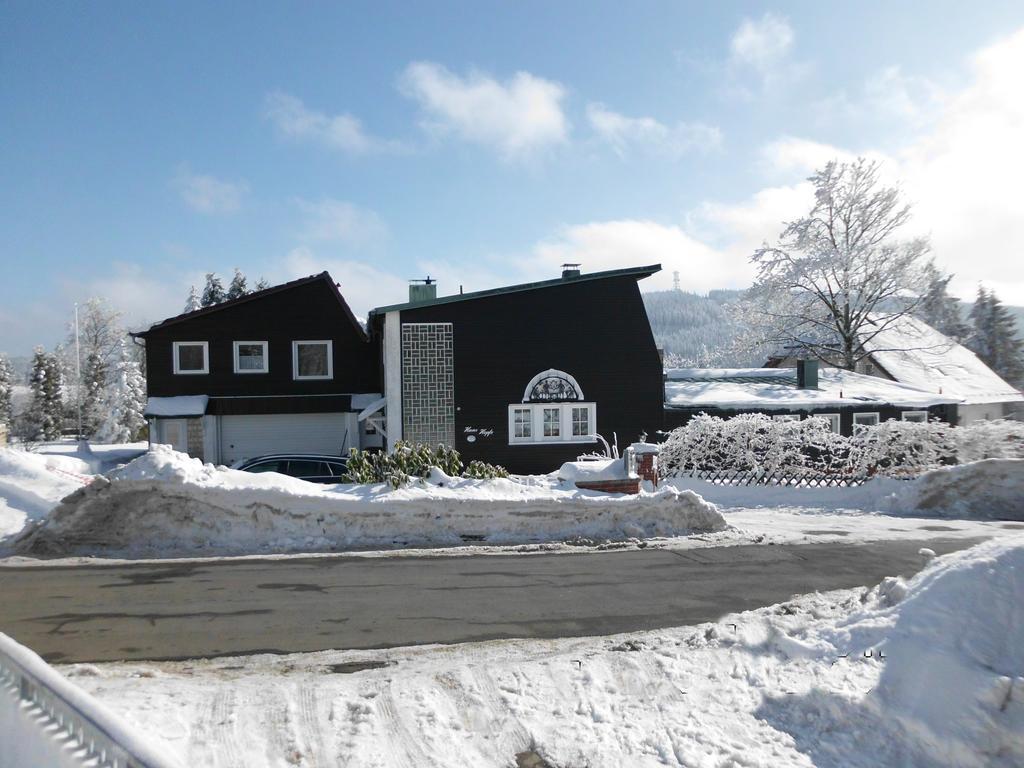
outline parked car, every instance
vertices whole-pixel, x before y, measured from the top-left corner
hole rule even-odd
[[[313,454],[273,454],[243,460],[234,464],[231,468],[254,473],[275,472],[311,482],[326,483],[342,483],[348,462],[344,457]]]

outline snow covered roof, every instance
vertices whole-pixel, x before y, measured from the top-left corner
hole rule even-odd
[[[871,405],[887,405],[906,408],[925,408],[935,405],[957,403],[959,398],[931,393],[901,383],[833,368],[822,369],[819,374],[819,387],[815,389],[801,389],[797,387],[796,369],[762,368],[743,369],[666,369],[665,395],[667,408],[716,408],[737,409],[746,408],[786,410]]]
[[[144,413],[145,417],[188,417],[201,416],[205,414],[209,399],[207,395],[194,395],[190,396],[156,397],[149,397]]]
[[[897,381],[923,390],[957,397],[967,404],[1024,401],[1024,395],[1005,381],[969,350],[915,317],[906,315],[897,319],[872,338],[863,342],[864,349],[870,352],[873,360]]]

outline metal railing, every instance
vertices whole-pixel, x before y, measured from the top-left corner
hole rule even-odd
[[[14,698],[27,716],[23,719],[24,727],[36,730],[34,736],[40,742],[58,744],[63,755],[73,754],[76,762],[99,768],[178,768],[177,762],[157,752],[122,721],[88,694],[63,677],[36,654],[0,632],[0,695]]]

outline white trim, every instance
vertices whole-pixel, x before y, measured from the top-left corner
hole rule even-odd
[[[841,415],[838,413],[815,413],[813,414],[809,414],[808,418],[820,417],[829,420],[830,426],[835,434],[841,434]]]
[[[326,380],[333,379],[333,340],[328,339],[324,340],[292,340],[292,362],[293,380],[299,381],[314,380]],[[305,345],[326,345],[327,349],[327,375],[300,376],[298,372],[298,347],[300,344]]]
[[[269,341],[233,341],[233,348],[234,374],[261,374],[269,372]],[[264,367],[261,369],[240,369],[239,349],[240,345],[260,345],[263,351],[262,355]]]
[[[915,411],[903,411],[901,414],[901,420],[905,421],[921,423],[922,422],[927,423],[929,415],[929,412],[925,410],[917,410]]]
[[[209,373],[209,343],[206,341],[176,341],[172,343],[172,357],[173,373],[176,375],[203,375]],[[181,346],[195,346],[200,344],[203,349],[203,368],[200,370],[181,370],[179,366],[179,357],[178,352]]]
[[[508,405],[508,445],[569,444],[596,443],[596,431],[597,411],[596,402],[566,401],[560,402],[515,403]],[[588,436],[572,435],[572,408],[585,408],[588,412]],[[543,416],[546,409],[557,410],[559,414],[559,436],[544,436],[543,431]],[[515,437],[515,412],[520,410],[528,411],[530,415],[531,437]]]
[[[578,396],[578,401],[584,401],[584,395],[581,388],[575,378],[563,371],[551,368],[544,371],[533,377],[525,388],[522,403],[530,403],[530,393],[534,386],[540,381],[546,378],[553,377],[566,379],[575,389]]]
[[[402,384],[401,361],[401,324],[400,312],[394,311],[385,313],[384,324],[383,352],[386,408],[385,415],[385,430],[388,452],[393,451],[396,442],[402,439]]]
[[[801,416],[798,414],[778,414],[772,416],[773,420],[779,422],[798,422],[801,420]]]

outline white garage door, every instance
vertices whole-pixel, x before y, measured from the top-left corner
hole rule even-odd
[[[358,445],[355,414],[349,413],[318,413],[314,414],[231,415],[220,416],[220,429],[221,463],[231,464],[239,460],[272,453],[320,453],[332,455],[346,455],[350,444]]]

